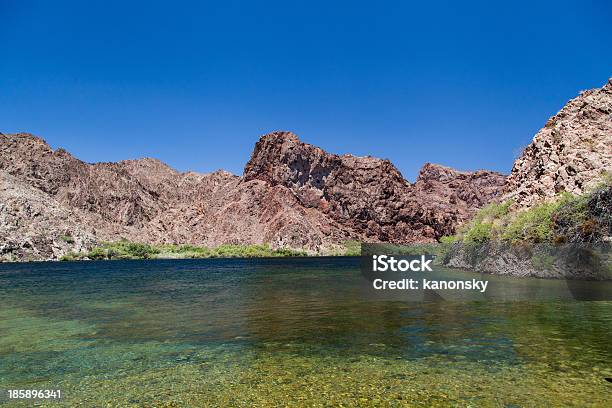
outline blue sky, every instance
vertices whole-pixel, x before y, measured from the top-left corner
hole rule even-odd
[[[54,147],[63,147],[85,161],[110,161],[147,156],[157,157],[180,170],[212,171],[221,167],[240,175],[260,134],[279,129],[295,131],[303,140],[336,153],[368,154],[391,159],[407,178],[413,180],[423,162],[429,161],[467,170],[484,168],[508,172],[519,149],[527,144],[546,120],[581,90],[602,86],[612,74],[612,5],[609,1],[449,2],[370,1],[144,2],[127,6],[124,1],[0,1],[0,132],[28,131],[46,139]]]

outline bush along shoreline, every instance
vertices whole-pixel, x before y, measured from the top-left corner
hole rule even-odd
[[[612,268],[610,256],[612,229],[612,180],[607,173],[604,181],[591,192],[578,196],[563,192],[554,200],[544,202],[522,211],[512,211],[513,201],[488,205],[477,212],[472,220],[459,229],[456,235],[441,238],[441,264],[447,266],[503,275],[572,279],[607,280],[612,279]]]
[[[273,248],[266,244],[238,245],[226,244],[215,247],[167,244],[155,245],[122,240],[113,242],[104,242],[88,251],[76,252],[70,252],[60,258],[59,261],[102,260],[164,259],[195,259],[218,258],[257,258],[280,257],[303,257],[313,255],[306,251],[292,248]],[[328,255],[335,256],[360,256],[360,244],[356,241],[347,241],[344,246]]]

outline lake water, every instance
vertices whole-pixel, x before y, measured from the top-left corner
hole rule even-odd
[[[567,300],[530,302],[483,300],[478,302],[377,300],[364,295],[358,258],[284,258],[249,260],[179,260],[17,264],[0,264],[0,390],[4,390],[0,404],[21,406],[5,398],[6,389],[62,389],[61,406],[145,406],[168,407],[199,406],[441,406],[480,407],[611,406],[612,386],[604,377],[612,377],[612,302]],[[518,278],[515,284],[522,288],[562,285]],[[464,277],[472,274],[448,271]]]

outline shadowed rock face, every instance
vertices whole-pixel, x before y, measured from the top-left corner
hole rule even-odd
[[[599,180],[602,172],[612,170],[612,78],[606,85],[599,89],[585,91],[567,103],[556,115],[549,119],[544,128],[540,130],[515,163],[505,189],[504,199],[514,199],[518,207],[528,207],[540,201],[551,198],[564,191],[574,194],[581,194]]]
[[[409,184],[389,161],[376,158],[329,154],[319,148],[302,142],[291,132],[274,132],[260,138],[241,178],[221,170],[211,174],[179,173],[158,160],[146,159],[90,164],[78,160],[62,149],[54,150],[43,140],[29,134],[0,135],[0,174],[3,182],[0,191],[0,259],[55,259],[69,251],[86,249],[103,240],[127,239],[152,243],[182,243],[213,246],[225,243],[269,243],[274,246],[288,246],[326,253],[350,239],[401,243],[434,241],[443,235],[452,233],[458,224],[469,218],[475,209],[498,197],[504,182],[504,176],[490,172],[466,173],[431,164],[424,166],[415,184]]]
[[[427,163],[422,168],[413,187],[413,195],[416,206],[424,209],[424,221],[436,231],[435,238],[439,240],[441,236],[454,234],[456,227],[471,219],[476,210],[489,203],[499,201],[500,196],[506,182],[506,176],[496,172],[482,170],[474,172],[461,172],[443,166]]]

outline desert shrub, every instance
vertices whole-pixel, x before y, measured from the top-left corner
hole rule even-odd
[[[440,243],[444,245],[451,245],[461,240],[458,236],[454,235],[450,235],[452,236],[444,236],[439,239]]]
[[[483,243],[489,241],[492,237],[493,223],[477,222],[465,233],[464,238],[464,243]]]
[[[61,235],[60,238],[63,241],[69,244],[73,244],[75,242],[74,238],[70,235]]]
[[[207,258],[211,257],[211,249],[206,247],[202,247],[191,245],[182,245],[168,244],[164,244],[156,247],[158,251],[155,257],[162,258]]]
[[[61,256],[59,260],[62,261],[73,261],[79,259],[77,255],[72,252],[68,252],[67,254]]]
[[[509,200],[502,203],[492,203],[484,207],[477,211],[472,220],[465,224],[458,230],[457,235],[453,238],[453,242],[461,240],[466,243],[482,243],[490,240],[496,238],[499,232],[507,221],[509,210],[514,201]],[[448,241],[450,238],[444,238]]]
[[[518,213],[509,223],[504,229],[502,236],[504,240],[511,242],[525,241],[534,243],[551,242],[554,236],[554,223],[553,216],[555,212],[563,203],[565,199],[543,203]]]
[[[588,225],[593,226],[593,220],[590,219],[588,208],[589,195],[568,198],[557,207],[552,215],[554,234],[554,242],[559,243],[575,241],[591,228],[582,228]],[[594,231],[588,231],[589,234]]]
[[[125,240],[113,242],[105,242],[86,253],[70,253],[64,256],[64,260],[82,259],[84,258],[96,260],[109,259],[139,259],[162,258],[214,258],[225,257],[229,258],[242,257],[249,258],[258,257],[308,256],[307,252],[288,248],[281,248],[273,249],[267,244],[240,245],[232,244],[224,244],[213,248],[188,245],[175,245],[171,244],[153,245],[142,243],[136,243]]]
[[[213,257],[239,257],[241,249],[238,245],[224,244],[213,249]]]
[[[121,240],[123,241],[111,242],[105,242],[89,251],[86,255],[87,258],[95,260],[108,259],[146,259],[156,257],[154,256],[160,252],[160,250],[148,244],[129,242],[131,241]]]
[[[191,245],[183,245],[176,247],[176,248],[175,252],[180,253],[187,253],[200,254],[204,255],[210,253],[210,249],[206,247],[202,247]]]
[[[345,250],[343,254],[345,256],[360,256],[361,254],[361,244],[359,241],[353,240],[349,240],[344,242],[344,246]]]
[[[87,258],[94,260],[97,260],[108,259],[107,252],[104,248],[100,247],[95,247],[87,254]]]
[[[143,258],[147,259],[160,252],[155,248],[148,244],[138,243],[134,243],[130,242],[125,245],[125,250],[131,257],[136,258]]]
[[[580,196],[573,196],[568,193],[562,193],[553,200],[536,205],[523,211],[515,212],[510,211],[512,200],[499,204],[490,204],[479,210],[470,221],[458,229],[456,236],[440,238],[441,247],[449,247],[455,242],[460,241],[466,244],[480,244],[492,240],[503,240],[514,244],[522,243],[599,242],[612,233],[612,172],[604,172],[601,176],[601,181],[593,190]]]
[[[600,242],[604,237],[612,235],[612,182],[604,180],[597,188],[590,193],[579,197],[572,197],[564,201],[559,207],[554,215],[555,240],[558,242]]]
[[[245,246],[234,246],[233,251],[233,256],[244,257],[265,257],[274,255],[274,251],[272,251],[268,245],[249,245]]]
[[[513,200],[508,200],[502,203],[492,203],[484,207],[478,211],[475,215],[474,219],[482,222],[486,221],[491,222],[495,220],[500,219],[506,216],[509,212],[511,205],[513,204]]]
[[[292,257],[297,256],[308,256],[307,252],[298,250],[294,250],[289,248],[279,248],[275,250],[274,249],[273,256],[287,257],[288,256]]]
[[[245,258],[264,257],[306,256],[306,252],[294,250],[289,248],[281,248],[273,249],[267,244],[238,245],[234,244],[224,244],[213,248],[201,247],[185,245],[175,248],[172,253],[178,254],[182,257],[195,258],[232,258],[241,257]]]

